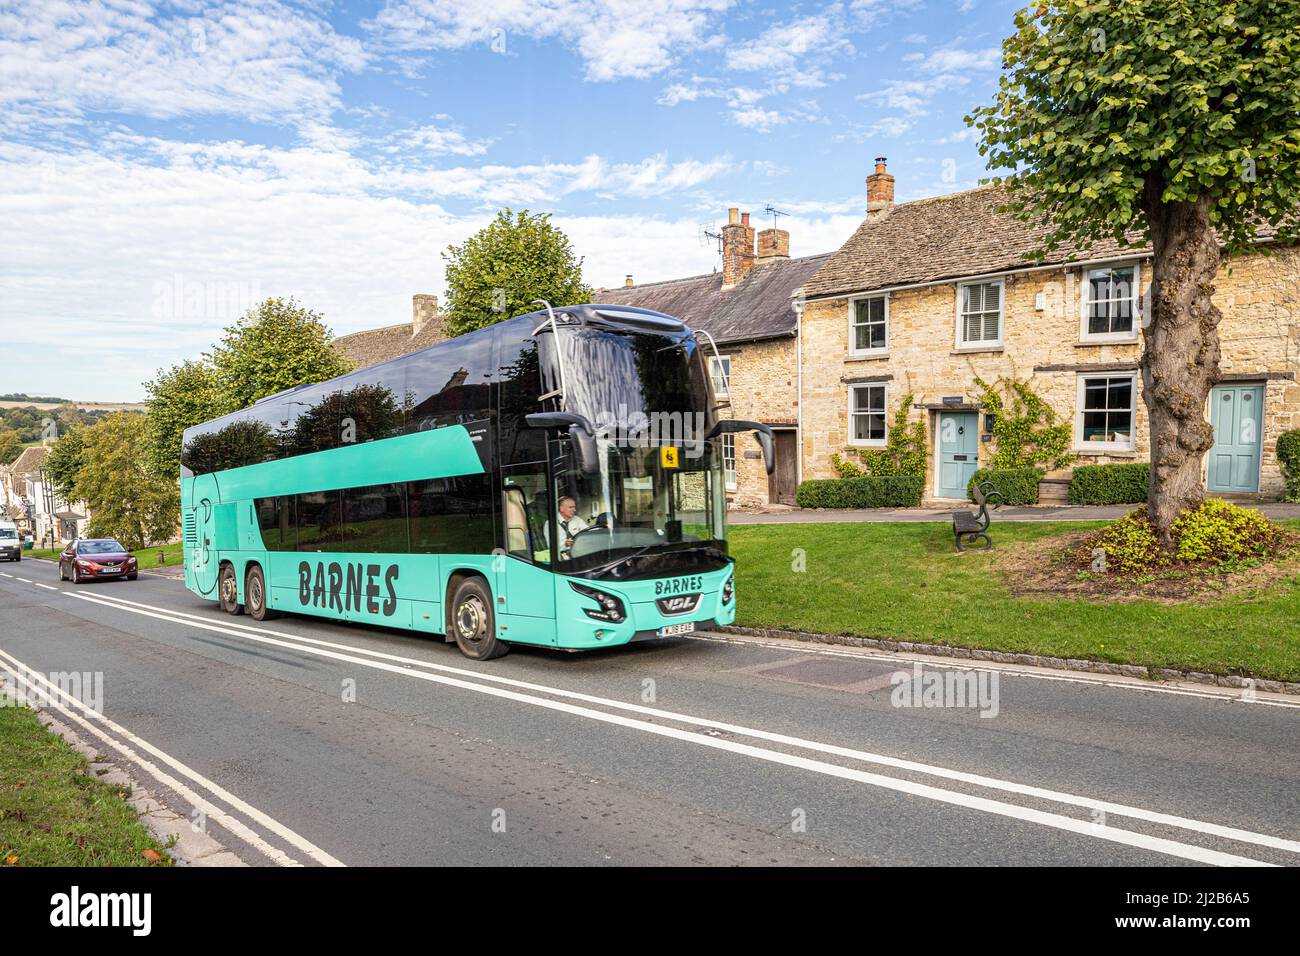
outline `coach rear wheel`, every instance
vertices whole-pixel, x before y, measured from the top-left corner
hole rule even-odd
[[[509,645],[495,637],[495,621],[490,592],[482,578],[470,577],[460,582],[453,595],[450,608],[449,626],[459,648],[467,657],[477,660],[488,660],[505,655],[509,650]]]
[[[218,589],[219,603],[222,610],[232,615],[240,615],[245,611],[238,601],[237,579],[232,565],[227,564],[222,566],[219,576]]]
[[[245,605],[250,616],[257,621],[262,621],[275,618],[279,614],[267,608],[266,586],[262,569],[254,565],[248,572],[245,585]]]

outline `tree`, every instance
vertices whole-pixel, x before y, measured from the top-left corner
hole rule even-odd
[[[84,501],[91,515],[89,534],[95,537],[114,537],[131,551],[152,543],[172,540],[176,532],[179,514],[179,486],[175,479],[161,480],[154,476],[146,458],[146,417],[137,414],[117,413],[105,418],[94,426],[71,433],[54,446],[56,450],[74,435],[80,435],[81,463],[73,484],[71,499]]]
[[[549,214],[532,215],[526,210],[516,213],[508,208],[498,213],[493,221],[459,246],[451,245],[442,254],[446,263],[445,328],[453,337],[535,309],[531,302],[541,298],[556,306],[587,302],[593,290],[582,282],[582,261],[575,256],[567,236],[550,222]]]
[[[1202,500],[1201,463],[1214,438],[1203,413],[1210,390],[1220,378],[1219,311],[1213,302],[1214,280],[1221,258],[1252,249],[1259,229],[1273,229],[1282,241],[1295,238],[1300,197],[1300,5],[1293,0],[1229,0],[1205,5],[1182,0],[1045,0],[1016,14],[1016,32],[1003,42],[1004,70],[995,102],[966,118],[981,131],[981,153],[990,156],[990,168],[1006,170],[1011,207],[1026,221],[1042,221],[1049,229],[1039,257],[1068,241],[1084,247],[1107,237],[1125,246],[1152,245],[1153,271],[1141,369],[1151,433],[1152,462],[1148,511],[1162,548],[1171,549],[1173,519]]]
[[[0,430],[0,464],[10,464],[21,454],[23,443],[19,433],[13,429]]]
[[[205,358],[213,370],[217,414],[248,407],[260,398],[303,384],[319,382],[344,374],[350,370],[350,362],[331,347],[333,335],[319,314],[300,305],[293,299],[269,298],[244,316],[234,325],[226,328],[222,339]]]
[[[227,402],[219,392],[216,373],[210,365],[196,361],[186,361],[165,371],[159,370],[154,379],[144,384],[147,394],[147,420],[144,439],[146,459],[151,472],[160,479],[177,480],[179,475],[181,439],[185,429],[216,417],[224,411]]]

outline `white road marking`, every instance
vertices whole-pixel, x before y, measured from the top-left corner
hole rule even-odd
[[[241,822],[140,754],[104,731],[110,729],[136,748],[146,752],[171,769],[195,782],[229,805],[283,838],[318,863],[328,866],[344,866],[340,861],[295,832],[105,716],[95,712],[7,652],[0,649],[0,666],[18,679],[24,680],[38,691],[50,705],[144,769],[154,777],[276,862],[286,866],[302,865],[266,841]]]
[[[0,572],[0,576],[2,576],[7,578],[11,578],[14,576],[10,574],[5,572]]]
[[[55,591],[61,590],[60,589],[52,586],[37,582],[35,586],[48,590]]]
[[[491,675],[243,625],[211,624],[193,615],[118,599],[106,600],[76,593],[78,598],[146,616],[292,650],[520,702],[798,768],[1035,823],[1195,861],[1220,865],[1272,865],[1264,862],[1109,826],[1099,827],[1090,822],[863,771],[673,728],[477,683],[487,681],[717,729],[803,748],[1050,800],[1244,842],[1300,853],[1300,843],[1268,835],[1048,790],[730,724]],[[464,675],[474,681],[415,671],[412,667]],[[280,634],[289,640],[269,638],[267,634]]]
[[[25,583],[31,584],[33,582],[25,578],[14,576],[16,580]]]

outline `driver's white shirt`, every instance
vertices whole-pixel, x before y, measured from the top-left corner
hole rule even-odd
[[[559,529],[562,546],[565,539],[576,537],[576,535],[590,527],[589,523],[576,513],[573,517],[566,520],[563,517],[557,516],[557,525]]]

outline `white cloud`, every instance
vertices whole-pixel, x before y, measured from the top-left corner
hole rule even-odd
[[[915,63],[917,68],[922,72],[933,75],[940,74],[988,72],[997,70],[1001,64],[1001,50],[995,47],[978,50],[966,50],[959,47],[950,45],[935,50],[928,54],[912,53],[904,57],[905,61]]]
[[[836,5],[824,12],[773,25],[756,38],[729,46],[725,56],[726,67],[735,71],[762,72],[790,85],[812,87],[823,86],[829,78],[824,71],[825,65],[839,58],[853,53],[854,49],[847,36],[849,25]]]
[[[637,198],[681,194],[739,167],[730,157],[672,160],[664,153],[635,162],[613,162],[594,153],[577,162],[442,168],[389,164],[385,157],[364,159],[344,148],[349,138],[318,129],[311,144],[277,148],[234,141],[190,143],[115,131],[78,148],[54,150],[14,142],[0,143],[0,176],[9,187],[0,196],[0,288],[0,341],[6,354],[18,349],[26,356],[17,389],[38,390],[76,370],[77,398],[139,398],[141,384],[158,367],[200,354],[245,307],[264,296],[291,294],[323,313],[338,333],[407,321],[412,292],[443,292],[441,250],[484,225],[497,205],[552,206],[558,198],[582,194]],[[608,269],[630,257],[643,270],[679,273],[694,267],[681,251],[694,227],[665,242],[648,240],[642,218],[631,214],[584,218],[578,252]],[[181,308],[176,289],[197,289],[198,308]],[[457,214],[443,203],[471,199],[478,208]]]
[[[450,50],[479,45],[507,55],[520,38],[535,40],[559,39],[571,45],[582,59],[588,79],[596,81],[650,77],[670,67],[681,53],[714,45],[720,40],[718,16],[731,5],[732,0],[501,0],[493,4],[447,3],[436,0],[399,0],[386,6],[364,25],[384,48],[397,52]]]
[[[0,0],[0,103],[12,107],[25,103],[48,118],[64,115],[80,116],[93,111],[121,111],[158,119],[199,114],[235,115],[250,119],[290,122],[325,118],[340,102],[337,72],[360,69],[367,61],[359,40],[340,35],[315,11],[271,0],[184,4],[185,16],[166,18],[145,2],[97,4],[52,0],[30,3]]]

